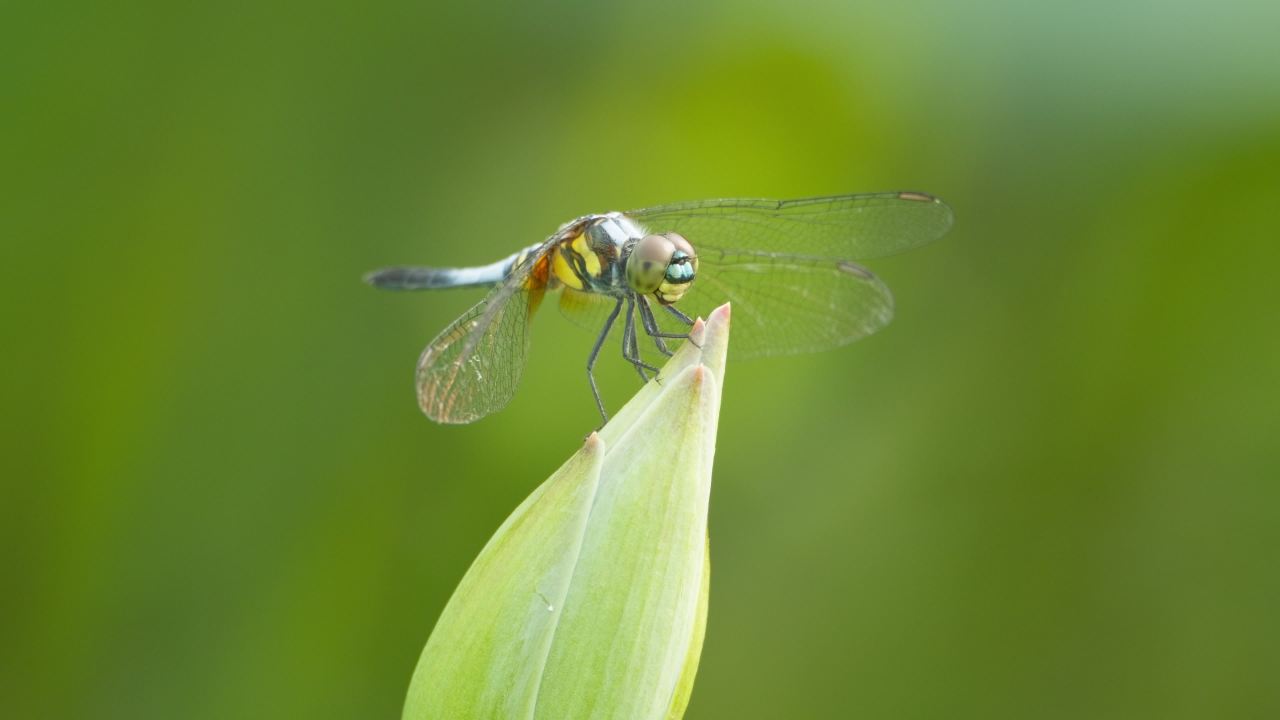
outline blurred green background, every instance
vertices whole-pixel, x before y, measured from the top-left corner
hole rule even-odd
[[[597,420],[580,370],[592,338],[551,311],[540,315],[524,386],[508,410],[471,427],[436,427],[416,410],[411,375],[419,349],[478,294],[381,294],[359,283],[361,273],[387,263],[488,263],[586,212],[716,196],[790,196],[914,188],[942,195],[957,210],[956,230],[928,249],[870,264],[897,292],[898,319],[881,335],[829,354],[730,364],[712,504],[713,585],[708,639],[688,718],[1255,718],[1280,716],[1280,332],[1280,203],[1280,11],[1275,3],[776,3],[336,4],[128,2],[7,6],[0,32],[4,358],[0,716],[8,718],[396,718],[416,659],[453,586],[506,514],[573,451]],[[608,360],[600,375],[614,408],[636,388],[630,368]]]

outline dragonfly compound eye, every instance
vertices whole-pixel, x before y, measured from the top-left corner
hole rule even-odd
[[[693,280],[697,267],[697,258],[691,245],[684,237],[675,233],[666,233],[665,237],[672,243],[674,249],[667,270],[665,278],[667,282],[675,284],[687,283]]]
[[[635,291],[642,294],[654,293],[667,279],[668,268],[671,264],[676,248],[675,244],[668,238],[660,235],[648,235],[637,243],[626,260],[625,271],[628,284]]]
[[[664,304],[672,304],[681,299],[695,278],[698,265],[697,257],[690,243],[677,233],[667,233],[666,237],[674,248],[662,282],[655,292],[657,299]]]

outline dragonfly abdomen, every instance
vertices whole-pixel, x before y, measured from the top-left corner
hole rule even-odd
[[[503,281],[515,263],[526,251],[521,251],[488,265],[462,268],[443,268],[416,266],[405,266],[385,268],[372,272],[365,276],[365,281],[378,288],[397,290],[410,290],[479,287],[487,287],[497,285]]]

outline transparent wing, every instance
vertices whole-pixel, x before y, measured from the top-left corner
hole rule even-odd
[[[437,422],[453,424],[470,423],[503,408],[513,396],[518,386],[527,357],[530,321],[545,291],[546,249],[536,252],[501,285],[452,323],[427,346],[419,359],[416,376],[419,405],[426,415]]]
[[[694,201],[648,208],[626,213],[653,232],[677,231],[689,240],[701,259],[720,253],[753,253],[764,256],[792,255],[805,258],[866,259],[899,253],[932,241],[944,235],[953,223],[953,212],[942,200],[917,191],[846,195],[783,201],[760,199],[729,199]]]
[[[598,335],[616,304],[616,298],[599,293],[578,291],[571,288],[565,288],[560,291],[558,307],[562,315],[572,323],[592,333],[593,336]]]
[[[626,213],[653,233],[676,231],[689,240],[698,256],[699,271],[687,295],[675,306],[690,316],[705,315],[721,303],[732,302],[734,310],[734,355],[741,358],[811,352],[843,345],[875,332],[892,320],[893,302],[888,288],[873,274],[851,259],[879,257],[899,253],[938,239],[953,225],[952,210],[940,199],[918,192],[892,192],[791,200],[739,199],[707,200],[654,207]]]
[[[699,273],[684,297],[674,306],[691,317],[705,317],[717,306],[731,301],[733,310],[733,356],[739,359],[820,351],[850,343],[875,332],[889,323],[893,315],[893,298],[888,288],[867,269],[849,261],[815,260],[727,254],[714,260],[700,261]],[[672,328],[672,318],[663,308],[653,307],[666,329]]]

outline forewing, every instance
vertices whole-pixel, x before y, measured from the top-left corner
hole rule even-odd
[[[720,304],[732,302],[734,329],[732,354],[739,359],[820,351],[847,344],[870,334],[887,325],[893,317],[893,298],[888,288],[871,272],[850,261],[815,260],[807,261],[795,258],[772,258],[750,255],[727,255],[716,261],[704,263],[685,297],[675,306],[692,317],[705,317]],[[658,315],[669,314],[655,306]]]
[[[545,280],[537,277],[539,263],[545,263],[545,253],[535,253],[525,265],[513,272],[505,282],[452,323],[429,344],[420,357],[416,375],[419,404],[425,415],[438,422],[453,424],[470,423],[503,408],[513,396],[519,383],[526,360],[529,342],[529,324],[545,290]]]
[[[682,234],[692,244],[700,258],[746,252],[769,256],[786,255],[808,258],[863,259],[895,254],[931,242],[946,233],[953,223],[952,209],[941,200],[920,192],[893,192],[889,193],[858,194],[784,201],[760,199],[729,199],[696,201],[648,208],[626,213],[655,233],[673,231]]]

